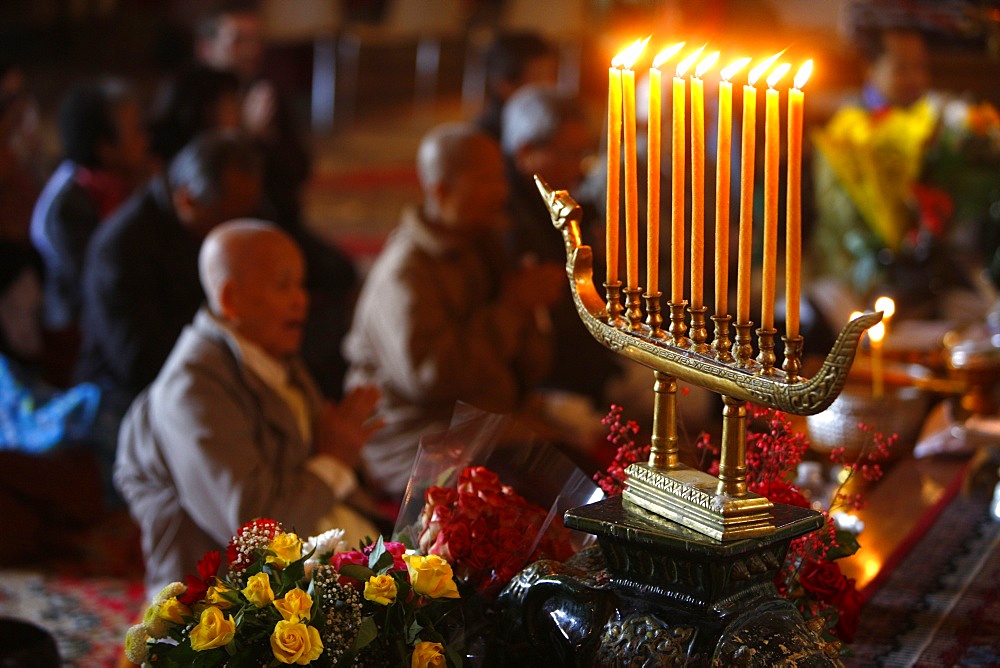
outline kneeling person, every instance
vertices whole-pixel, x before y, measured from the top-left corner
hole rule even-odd
[[[273,517],[304,535],[339,526],[347,530],[352,542],[377,531],[343,503],[358,489],[353,470],[361,447],[378,425],[369,419],[378,400],[378,391],[365,387],[347,396],[340,405],[325,402],[297,357],[308,306],[302,254],[289,236],[271,223],[240,219],[218,227],[206,238],[199,255],[199,273],[208,302],[184,331],[156,380],[131,406],[120,431],[115,480],[141,530],[149,595],[191,571],[204,552],[222,547],[243,523],[257,517]]]

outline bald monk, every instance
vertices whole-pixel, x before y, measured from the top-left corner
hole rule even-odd
[[[121,427],[114,480],[141,529],[146,568],[146,591],[151,596],[171,581],[182,581],[206,551],[223,548],[241,524],[258,517],[271,517],[304,536],[335,527],[345,528],[350,542],[378,532],[347,505],[359,486],[353,472],[362,445],[380,425],[371,418],[379,396],[377,389],[359,387],[338,405],[324,401],[297,357],[308,306],[302,253],[289,236],[271,223],[239,219],[217,227],[204,241],[199,257],[199,274],[208,302],[185,329],[154,383],[133,402]]]
[[[457,401],[494,413],[518,413],[528,404],[533,390],[548,368],[552,344],[541,316],[567,286],[563,267],[557,263],[521,265],[506,253],[502,239],[505,221],[502,213],[507,194],[501,153],[496,141],[470,124],[448,123],[428,131],[418,150],[417,167],[424,197],[419,207],[405,210],[401,222],[370,271],[343,349],[350,365],[345,384],[349,388],[375,384],[383,394],[378,411],[386,426],[362,448],[364,471],[374,488],[390,499],[403,497],[422,436],[447,428]]]

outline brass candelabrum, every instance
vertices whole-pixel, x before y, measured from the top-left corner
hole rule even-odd
[[[592,248],[583,244],[580,232],[581,209],[565,190],[553,190],[538,176],[534,177],[556,228],[562,233],[567,253],[566,268],[577,312],[594,338],[610,349],[654,370],[653,432],[649,462],[629,465],[624,499],[655,514],[721,541],[770,535],[775,532],[771,501],[747,490],[746,443],[747,402],[751,402],[797,415],[813,415],[826,409],[841,392],[863,331],[881,320],[881,312],[864,314],[846,324],[817,374],[809,380],[801,376],[802,337],[785,338],[783,363],[779,369],[774,351],[776,330],[757,329],[757,358],[753,357],[752,322],[737,322],[735,340],[730,340],[730,315],[714,314],[711,343],[705,309],[689,309],[686,302],[668,302],[666,318],[660,312],[659,293],[642,295],[646,314],[644,322],[639,289],[623,290],[620,283],[606,284],[606,297],[601,297],[594,284]],[[677,429],[677,380],[682,380],[721,394],[724,406],[720,465],[718,478],[680,463]]]

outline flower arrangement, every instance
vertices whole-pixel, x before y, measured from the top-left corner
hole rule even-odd
[[[343,551],[343,532],[337,529],[304,541],[272,519],[258,519],[244,525],[232,539],[226,551],[225,575],[219,575],[222,557],[219,551],[208,552],[197,566],[198,573],[164,588],[153,600],[140,623],[128,630],[125,656],[136,664],[164,666],[274,666],[285,664],[320,666],[460,666],[462,661],[435,626],[443,621],[452,600],[460,598],[449,563],[439,556],[406,555],[403,545],[378,540],[364,544],[359,550]]]
[[[854,461],[845,461],[845,448],[835,448],[829,455],[831,462],[841,468],[840,485],[833,494],[830,507],[822,511],[826,520],[820,529],[792,541],[775,583],[778,592],[796,605],[806,621],[830,643],[851,643],[857,628],[861,599],[854,580],[843,575],[837,560],[854,554],[860,547],[853,532],[840,528],[835,518],[840,511],[857,510],[865,506],[861,494],[848,492],[850,482],[856,475],[868,481],[878,480],[882,474],[880,462],[885,461],[897,439],[896,435],[886,436],[860,423],[858,428],[871,434],[870,440]],[[747,489],[778,503],[806,507],[815,506],[794,483],[795,472],[809,446],[806,436],[794,430],[787,416],[775,410],[751,405],[747,434]],[[608,440],[618,447],[616,455],[606,472],[595,474],[595,481],[609,494],[621,494],[625,484],[625,468],[631,463],[648,459],[650,444],[637,444],[638,424],[624,419],[622,407],[614,405],[603,422],[609,427]],[[709,473],[718,474],[719,451],[707,434],[701,434],[696,446],[706,457]]]
[[[482,466],[470,466],[462,469],[455,487],[436,486],[428,488],[424,495],[425,504],[419,520],[419,550],[427,555],[439,555],[451,563],[458,579],[488,597],[496,594],[527,564],[542,558],[564,560],[574,553],[568,533],[560,521],[550,522],[548,511],[522,498],[512,487],[503,484],[495,473]]]

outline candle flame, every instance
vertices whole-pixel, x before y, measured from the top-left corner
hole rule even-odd
[[[638,39],[632,44],[617,55],[612,61],[612,66],[618,68],[631,69],[633,65],[645,48],[650,39],[648,36],[645,40]]]
[[[883,321],[887,321],[894,315],[895,309],[895,305],[893,299],[887,296],[881,296],[875,302],[875,311],[883,311]]]
[[[868,333],[870,339],[873,343],[877,343],[881,342],[885,334],[885,326],[883,322],[880,322],[869,328]]]
[[[732,63],[721,70],[720,74],[723,80],[728,81],[753,60],[749,56],[738,60]]]
[[[849,319],[851,322],[864,314],[860,311],[853,311],[850,316]]]
[[[652,67],[658,69],[680,51],[685,46],[686,42],[680,42],[661,51],[653,60]]]
[[[813,67],[813,60],[809,59],[800,67],[794,78],[794,87],[797,89],[802,89],[812,73]]]
[[[703,58],[698,64],[695,71],[695,77],[700,78],[712,67],[713,67],[718,60],[720,55],[719,50]]]
[[[786,73],[790,70],[791,66],[787,63],[784,63],[775,68],[767,78],[767,83],[769,88],[773,88]]]
[[[771,56],[748,72],[748,84],[751,86],[755,86],[758,80],[774,63],[784,52],[784,50]]]
[[[696,62],[706,45],[703,45],[678,64],[676,71],[676,77],[683,77],[686,71]]]

